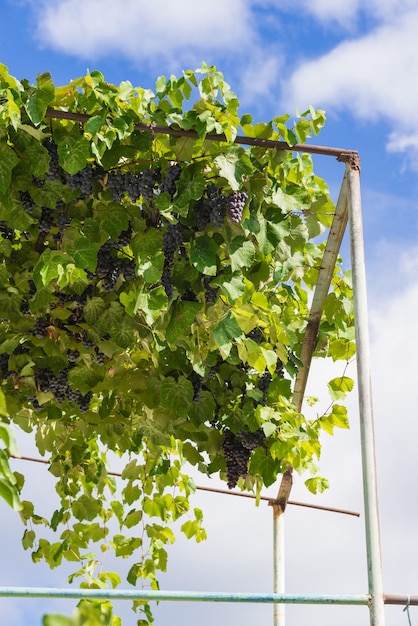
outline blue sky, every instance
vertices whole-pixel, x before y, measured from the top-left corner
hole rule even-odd
[[[416,527],[418,512],[414,498],[418,469],[416,446],[418,431],[416,409],[418,399],[416,353],[418,345],[415,323],[418,306],[418,133],[417,126],[418,8],[415,0],[212,0],[206,4],[190,0],[122,0],[0,0],[0,59],[16,77],[34,81],[38,72],[50,71],[56,84],[65,84],[89,70],[99,69],[110,83],[129,79],[133,84],[152,88],[158,75],[180,74],[183,69],[195,69],[204,60],[222,70],[242,104],[242,113],[249,111],[259,121],[312,105],[327,111],[327,124],[314,143],[359,150],[362,166],[361,178],[369,297],[384,579],[386,593],[416,594],[418,547]],[[205,510],[209,539],[202,547],[181,540],[174,550],[162,586],[167,589],[202,589],[270,592],[271,588],[271,510],[255,507],[236,498],[198,494],[196,504]],[[366,593],[367,582],[362,520],[291,507],[286,511],[287,588],[294,593]],[[326,442],[321,468],[331,481],[331,489],[316,502],[362,511],[362,502],[356,397],[349,400],[352,429]],[[65,576],[31,564],[29,554],[22,554],[19,542],[21,530],[12,513],[1,508],[1,548],[0,585],[65,585]],[[187,605],[160,606],[157,626],[198,623],[208,626],[215,620],[221,625],[237,620],[244,626],[271,619],[271,607]],[[368,624],[367,609],[288,607],[288,626],[303,622],[313,624]],[[41,623],[42,610],[57,610],[57,603],[0,600],[8,626]],[[314,157],[316,172],[326,179],[336,200],[345,168],[332,158]],[[40,468],[32,470],[33,488],[42,506],[48,507],[49,493]],[[406,616],[399,607],[386,607],[387,622],[406,625]],[[329,372],[327,364],[312,369],[310,393]],[[310,499],[301,485],[296,484],[292,498],[302,500]],[[126,624],[134,623],[133,616],[125,606]],[[72,610],[69,601],[58,610]]]

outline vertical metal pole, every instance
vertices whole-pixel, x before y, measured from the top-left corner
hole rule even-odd
[[[379,521],[375,456],[375,448],[371,383],[367,301],[363,232],[361,206],[359,165],[357,160],[347,164],[350,236],[354,299],[359,403],[364,501],[369,593],[371,597],[370,606],[370,626],[384,626],[385,622]]]
[[[285,594],[285,560],[284,553],[285,549],[284,532],[284,510],[279,503],[272,504],[273,510],[273,526],[274,548],[274,593]],[[274,626],[285,626],[285,604],[274,604],[273,608]]]
[[[291,490],[293,482],[293,470],[290,465],[282,477],[277,499],[269,503],[273,509],[273,547],[274,551],[273,558],[273,577],[274,593],[285,594],[285,550],[284,527],[284,515]],[[285,626],[285,605],[276,603],[273,608],[274,626]]]

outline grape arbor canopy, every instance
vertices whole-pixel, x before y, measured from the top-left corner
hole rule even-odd
[[[238,112],[239,102],[219,71],[204,65],[198,72],[185,71],[181,78],[158,78],[155,92],[123,82],[117,87],[107,83],[97,71],[57,88],[48,74],[39,75],[36,86],[14,78],[0,65],[0,376],[0,495],[19,512],[25,525],[23,547],[32,551],[32,559],[57,567],[64,558],[77,564],[71,579],[82,576],[86,585],[118,585],[121,577],[113,572],[94,573],[99,558],[91,553],[91,544],[125,558],[139,555],[126,576],[132,585],[143,578],[157,589],[157,571],[166,569],[167,545],[175,540],[171,524],[182,517],[181,529],[190,539],[203,540],[202,513],[190,507],[193,482],[181,469],[186,461],[208,475],[218,473],[229,485],[257,491],[270,484],[290,466],[309,475],[306,484],[313,493],[326,487],[326,480],[317,475],[321,433],[348,426],[345,406],[339,402],[354,383],[344,375],[329,382],[331,401],[327,413],[308,420],[292,402],[294,380],[301,367],[301,349],[309,315],[310,293],[315,287],[325,246],[323,234],[331,224],[335,210],[325,182],[314,173],[311,157],[275,147],[243,146],[234,142],[239,131],[248,138],[281,141],[291,146],[319,132],[325,120],[323,111],[307,110],[292,125],[287,114],[261,124]],[[337,262],[316,339],[315,355],[348,362],[355,352],[350,276]],[[13,433],[16,428],[32,434],[40,453],[50,460],[50,471],[56,479],[57,507],[51,519],[45,519],[24,496],[24,476],[10,469],[8,457],[17,454]],[[120,490],[106,470],[109,451],[125,459]],[[106,624],[117,624],[108,605],[83,602],[78,611],[98,611]],[[40,537],[34,528],[45,526],[57,533],[53,541]],[[108,523],[114,517],[121,531],[111,535]],[[222,141],[208,141],[208,134],[222,135]],[[143,619],[153,620],[146,604]]]

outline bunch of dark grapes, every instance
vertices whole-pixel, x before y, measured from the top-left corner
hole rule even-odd
[[[270,385],[272,380],[272,377],[270,373],[266,370],[260,378],[259,377],[258,384],[258,388],[263,394],[263,398],[261,402],[259,403],[263,404],[265,403]]]
[[[42,143],[47,150],[50,158],[49,168],[47,173],[46,178],[51,181],[58,180],[60,175],[59,160],[58,152],[57,147],[55,143],[51,137],[49,137]]]
[[[242,430],[237,433],[237,437],[240,441],[243,446],[250,451],[255,449],[264,445],[265,437],[264,431],[261,428],[253,432],[249,431],[242,431]]]
[[[94,347],[95,355],[95,359],[97,364],[100,365],[104,365],[106,360],[106,357],[104,353],[100,351],[100,350],[97,345]]]
[[[68,383],[68,373],[70,366],[60,371],[56,377],[50,368],[40,368],[35,373],[35,383],[38,389],[44,392],[51,391],[58,403],[62,403],[66,400],[77,402],[81,412],[84,412],[88,410],[92,396],[91,391],[84,395],[79,390],[72,390]],[[33,408],[37,408],[32,397]]]
[[[178,247],[182,244],[183,239],[184,227],[179,223],[175,224],[169,224],[166,231],[163,236],[163,242],[164,264],[161,282],[168,298],[171,299],[172,293],[171,273],[170,271],[173,266],[174,260],[174,256]]]
[[[169,224],[166,231],[163,236],[163,251],[165,259],[165,265],[171,267],[173,263],[175,253],[177,249],[181,244],[183,240],[184,229],[181,223],[175,224]]]
[[[234,223],[240,223],[242,219],[243,210],[245,206],[248,196],[246,192],[234,191],[228,196],[228,213],[230,220]]]
[[[48,233],[51,228],[53,224],[53,212],[50,208],[43,206],[39,223],[39,228],[41,232]]]
[[[53,373],[51,369],[47,368],[39,368],[35,373],[35,383],[38,389],[43,392],[50,390],[51,381],[55,378]]]
[[[141,194],[141,185],[142,173],[132,173],[128,172],[124,174],[124,180],[125,190],[133,203],[137,202]]]
[[[65,171],[65,180],[67,185],[72,189],[79,189],[82,194],[82,198],[87,198],[91,195],[92,191],[93,173],[93,168],[91,164],[86,164],[88,165],[78,172],[72,175]]]
[[[196,295],[192,289],[190,288],[189,288],[185,290],[181,297],[181,300],[191,302],[198,302],[198,299]]]
[[[193,402],[197,403],[199,400],[200,394],[202,389],[203,377],[193,371],[188,378],[192,384],[193,388],[194,395],[193,396]]]
[[[35,203],[30,195],[31,194],[27,191],[20,191],[20,200],[23,207],[25,211],[29,212],[27,213],[32,213]]]
[[[69,226],[71,222],[71,218],[67,213],[63,212],[62,212],[57,215],[57,216],[56,220],[57,226],[59,230],[61,233]]]
[[[265,395],[268,391],[269,387],[272,380],[272,377],[270,373],[266,370],[263,374],[259,379],[258,383],[258,387]]]
[[[124,280],[127,281],[134,279],[136,276],[136,265],[134,260],[128,260],[130,261],[125,261],[122,263],[121,270],[123,274]]]
[[[170,300],[172,297],[173,292],[172,288],[171,273],[169,268],[164,266],[161,278],[161,283],[163,287],[167,297]]]
[[[204,230],[206,226],[210,223],[210,219],[211,213],[210,208],[207,204],[205,198],[201,198],[196,204],[195,210],[196,212],[196,222],[197,230]]]
[[[49,325],[50,327],[50,320],[47,318],[38,318],[35,322],[34,328],[31,332],[31,334],[38,338],[42,338],[47,336],[47,329]]]
[[[72,350],[68,349],[66,354],[67,354],[68,361],[71,367],[72,366],[73,366],[79,358],[80,354],[79,350]]]
[[[224,223],[226,214],[227,204],[227,198],[223,196],[221,190],[217,188],[214,184],[208,186],[206,193],[207,196],[206,203],[210,211],[210,220],[212,224],[216,227],[222,227]]]
[[[251,450],[244,446],[240,439],[229,429],[225,429],[223,432],[222,443],[221,445],[226,463],[227,481],[228,488],[231,489],[235,487],[239,478],[246,478],[248,471],[248,462],[251,454]]]
[[[104,278],[103,287],[105,291],[111,291],[115,286],[120,274],[123,270],[124,265],[122,260],[112,255],[113,246],[111,242],[106,242],[99,250],[97,256],[97,260],[96,273],[99,278]]]
[[[0,231],[2,234],[3,238],[8,240],[13,241],[14,237],[14,232],[13,228],[8,227],[4,222],[4,225],[0,223]]]
[[[218,296],[219,288],[215,288],[210,286],[211,278],[207,276],[204,276],[205,298],[205,302],[208,304],[214,304],[216,301]]]
[[[142,176],[140,179],[140,191],[142,196],[144,200],[152,200],[154,196],[154,193],[161,179],[160,172],[157,170],[153,170],[149,169],[142,172]]]
[[[80,412],[84,413],[84,412],[88,411],[92,397],[92,392],[90,391],[83,395],[80,391],[76,401],[80,410]]]
[[[160,188],[161,193],[168,192],[171,198],[173,198],[176,192],[176,182],[180,177],[182,169],[179,163],[175,163],[170,166],[165,177],[164,178],[161,183]]]
[[[0,369],[1,375],[3,379],[7,378],[9,374],[8,365],[9,355],[6,353],[1,353],[0,356]]]
[[[103,289],[106,291],[112,291],[115,286],[118,279],[122,271],[122,261],[116,258],[112,258],[112,264],[108,273],[105,278],[103,282]]]
[[[257,327],[253,329],[248,333],[247,333],[246,337],[252,339],[255,343],[259,344],[266,340],[263,333],[261,329]]]
[[[278,358],[276,365],[276,373],[279,378],[284,378],[284,367],[282,361],[279,359]]]
[[[120,247],[124,247],[128,246],[131,240],[132,234],[132,228],[130,224],[128,228],[128,229],[121,232],[118,238],[117,242]]]
[[[103,278],[106,277],[111,268],[113,259],[112,256],[112,246],[110,242],[106,242],[106,243],[102,245],[97,254],[97,261],[96,272],[99,278]]]
[[[30,311],[29,304],[27,301],[28,300],[22,300],[20,306],[20,312],[24,315],[30,315]]]
[[[54,376],[50,379],[49,386],[50,390],[54,395],[59,404],[63,403],[66,397],[68,376],[68,368],[64,368],[56,377]]]
[[[106,186],[110,189],[115,203],[119,204],[123,197],[126,190],[126,185],[125,174],[118,170],[109,172],[107,179]]]

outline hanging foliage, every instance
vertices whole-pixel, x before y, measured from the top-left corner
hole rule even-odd
[[[35,86],[10,76],[6,67],[0,65],[0,363],[2,384],[0,390],[0,495],[19,512],[26,526],[23,547],[32,550],[33,559],[57,567],[63,559],[80,563],[72,578],[83,575],[91,586],[119,584],[117,573],[94,573],[98,557],[91,554],[91,543],[125,558],[140,554],[127,575],[131,585],[143,578],[157,589],[156,571],[166,569],[166,545],[174,541],[171,523],[184,516],[182,532],[198,541],[205,537],[200,510],[189,510],[193,483],[181,469],[186,461],[207,475],[220,474],[230,487],[257,489],[272,484],[289,465],[312,474],[306,483],[313,492],[324,489],[327,481],[315,475],[320,451],[319,432],[347,426],[346,407],[333,403],[327,414],[310,421],[292,405],[293,381],[301,364],[299,357],[309,312],[309,291],[315,287],[324,247],[320,235],[330,226],[335,210],[324,181],[314,174],[311,157],[273,148],[244,147],[234,142],[238,131],[251,138],[282,140],[292,145],[318,133],[324,122],[323,111],[308,110],[290,127],[288,115],[255,125],[250,115],[239,116],[237,98],[216,68],[203,66],[199,72],[185,71],[182,77],[158,78],[155,92],[123,82],[117,87],[107,83],[98,71],[56,88],[49,74],[40,75]],[[20,500],[24,477],[10,470],[8,456],[17,454],[13,434],[17,428],[32,434],[39,452],[49,460],[59,501],[50,521],[39,516],[31,502]],[[316,354],[346,361],[354,354],[350,276],[337,267],[318,336]],[[108,471],[108,450],[126,459],[119,491]],[[352,380],[342,376],[329,384],[334,401],[352,388]],[[32,524],[44,524],[59,533],[57,542],[37,537]],[[120,533],[110,536],[107,522],[113,517],[120,524]],[[210,134],[223,134],[223,141],[208,140]],[[147,606],[142,606],[146,620],[153,620]]]

